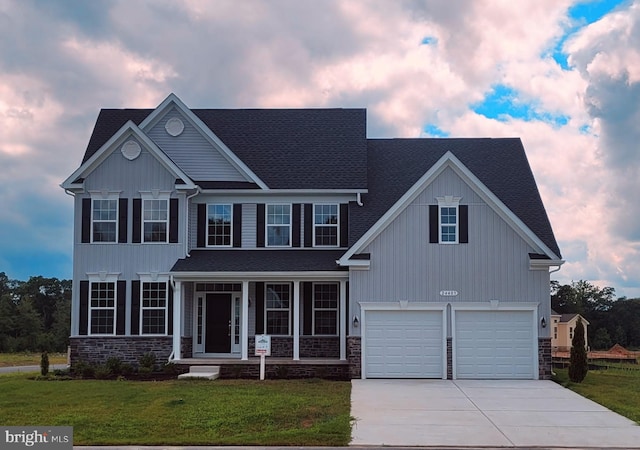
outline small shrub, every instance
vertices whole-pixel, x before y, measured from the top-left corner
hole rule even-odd
[[[172,375],[176,375],[180,372],[180,368],[174,363],[171,362],[164,364],[163,369],[164,373]]]
[[[87,379],[94,378],[95,374],[95,367],[89,364],[84,361],[80,361],[73,365],[71,369],[75,376],[78,376],[82,378]]]
[[[97,379],[102,380],[110,378],[112,375],[110,371],[107,367],[106,365],[100,365],[95,368],[94,373],[94,377]]]
[[[122,366],[123,364],[120,358],[114,357],[110,357],[106,360],[105,364],[105,368],[111,375],[116,376],[122,374]]]
[[[136,373],[135,369],[131,364],[127,363],[122,363],[121,368],[121,375],[125,377],[130,376]]]
[[[139,360],[140,368],[143,369],[141,368],[149,369],[149,373],[155,370],[156,362],[156,357],[154,353],[152,352],[148,352],[141,356]]]
[[[42,376],[46,376],[48,374],[49,370],[49,361],[48,354],[45,350],[41,355],[40,366],[40,371]]]
[[[65,377],[70,375],[70,373],[69,369],[54,369],[53,374],[57,377]]]

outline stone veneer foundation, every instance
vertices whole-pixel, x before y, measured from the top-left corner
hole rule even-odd
[[[539,338],[538,343],[539,372],[539,379],[543,380],[547,380],[551,379],[552,375],[552,361],[551,342],[551,338]]]

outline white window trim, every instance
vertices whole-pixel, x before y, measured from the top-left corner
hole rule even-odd
[[[142,203],[141,208],[141,216],[140,220],[141,234],[141,244],[165,244],[169,242],[170,226],[170,192],[166,191],[159,191],[155,190],[151,192],[141,192],[141,199]],[[166,202],[167,210],[165,241],[145,241],[145,228],[144,226],[146,222],[144,217],[145,209],[145,200],[163,200]],[[148,222],[152,223],[160,223],[161,221],[153,220]]]
[[[338,332],[340,328],[339,325],[340,320],[339,319],[340,292],[340,283],[326,282],[327,283],[316,282],[318,283],[313,282],[312,285],[312,336],[337,336],[340,334]],[[336,293],[337,294],[336,301],[336,308],[316,308],[315,303],[315,285],[336,285],[337,288]],[[332,334],[317,334],[315,331],[315,323],[316,319],[315,312],[318,311],[336,311],[336,333]]]
[[[281,248],[285,248],[292,247],[292,230],[293,226],[292,205],[291,203],[269,203],[265,205],[265,247]],[[268,215],[269,206],[289,206],[289,216],[290,220],[288,225],[289,229],[289,234],[288,245],[269,245],[268,232],[270,226],[274,227],[281,226],[285,226],[285,224],[268,224]]]
[[[88,274],[89,282],[88,309],[88,323],[87,336],[116,336],[117,319],[118,283],[119,274],[115,274],[102,272],[97,274]],[[113,307],[93,307],[91,294],[92,292],[92,285],[95,283],[113,283],[114,287],[114,300]],[[113,328],[112,333],[92,333],[92,328],[91,324],[92,314],[94,310],[113,310]]]
[[[459,231],[460,227],[459,206],[460,201],[462,197],[457,197],[448,195],[443,197],[437,197],[438,205],[438,243],[445,245],[459,244]],[[442,228],[443,224],[441,223],[442,213],[442,208],[451,208],[455,208],[456,217],[455,230],[455,241],[442,241]],[[451,226],[451,224],[447,224],[445,225]]]
[[[312,218],[311,218],[313,225],[313,242],[312,240],[313,247],[324,248],[336,248],[340,246],[340,204],[338,203],[314,203],[312,209]],[[337,210],[337,224],[315,224],[315,206],[323,206],[325,205],[332,206],[336,206]],[[336,245],[316,245],[316,227],[321,226],[327,227],[331,226],[336,228]]]
[[[234,228],[233,224],[234,224],[233,203],[207,203],[206,207],[207,209],[207,222],[206,229],[205,246],[209,248],[229,248],[233,247],[233,238],[234,238],[233,234]],[[230,206],[231,219],[230,241],[229,245],[209,245],[209,206]]]
[[[119,231],[120,203],[119,205],[120,192],[106,191],[101,191],[99,192],[90,192],[91,198],[91,221],[90,242],[98,244],[117,244],[119,241]],[[94,241],[94,200],[115,200],[116,202],[115,234],[115,241]],[[103,223],[112,221],[103,221],[97,221]]]
[[[140,298],[139,330],[140,336],[168,336],[169,306],[169,287],[168,283],[169,279],[168,275],[144,274],[139,274],[140,282]],[[164,308],[152,307],[144,307],[143,304],[144,300],[143,296],[144,288],[144,283],[166,283],[165,314],[164,333],[160,334],[143,333],[143,310],[158,310]]]
[[[274,334],[273,336],[292,336],[292,322],[291,313],[293,298],[293,290],[290,282],[269,282],[265,283],[264,290],[264,306],[265,310],[264,319],[264,324],[263,329],[266,335],[268,332],[267,328],[268,318],[268,312],[271,311],[279,311],[277,312],[287,311],[288,321],[288,334],[285,335],[281,334]],[[285,309],[286,308],[268,308],[267,298],[268,290],[268,285],[285,285],[289,286],[289,307]]]

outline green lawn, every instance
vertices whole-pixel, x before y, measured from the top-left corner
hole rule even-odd
[[[45,425],[74,427],[74,445],[283,445],[344,446],[350,441],[350,383],[319,380],[271,380],[262,382],[249,380],[183,381],[176,380],[157,382],[82,380],[66,381],[36,381],[23,374],[0,375],[0,425]]]
[[[0,367],[37,365],[40,365],[41,353],[0,353]],[[51,365],[56,364],[67,364],[67,353],[52,353],[47,356],[49,356],[49,362]]]
[[[582,383],[574,383],[569,381],[566,369],[553,369],[557,374],[554,379],[559,383],[588,398],[640,424],[640,370],[616,368],[611,368],[607,370],[590,370]]]

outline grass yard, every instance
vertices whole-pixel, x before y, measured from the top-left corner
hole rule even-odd
[[[0,353],[0,367],[39,365],[40,364],[41,353]],[[51,353],[48,355],[50,365],[57,364],[67,364],[67,353]]]
[[[62,381],[36,381],[23,374],[0,375],[0,425],[33,425],[74,426],[74,445],[249,445],[344,446],[350,441],[350,383],[319,380],[271,380],[262,382],[250,380],[220,380],[212,381],[190,380],[153,382],[84,380]]]
[[[553,369],[557,373],[555,381],[588,398],[640,424],[640,371],[631,367],[625,369],[621,368],[610,368],[606,370],[590,370],[582,383],[574,383],[568,380],[567,369]]]

